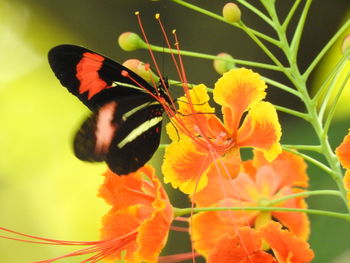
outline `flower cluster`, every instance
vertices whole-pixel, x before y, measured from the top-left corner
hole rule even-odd
[[[158,257],[165,244],[168,233],[171,229],[176,230],[170,226],[181,210],[172,208],[164,190],[151,168],[147,166],[127,176],[119,177],[108,171],[103,185],[100,190],[100,195],[113,207],[103,220],[102,239],[115,246],[104,245],[104,260],[108,262],[122,258],[125,262],[167,262],[171,258],[172,262],[188,257],[201,255],[209,262],[310,262],[314,255],[307,242],[310,230],[308,216],[304,213],[289,211],[287,209],[306,209],[307,205],[303,197],[288,197],[302,192],[309,185],[305,162],[300,156],[280,150],[281,129],[274,106],[268,102],[264,101],[266,85],[259,75],[248,69],[231,69],[216,82],[213,92],[214,101],[221,106],[222,119],[216,116],[214,108],[209,105],[208,89],[202,84],[194,87],[184,96],[178,99],[179,108],[176,115],[171,116],[171,124],[167,124],[167,130],[172,142],[166,149],[162,170],[165,182],[189,195],[194,207],[189,217],[183,220],[189,224],[188,231],[195,253]],[[242,161],[240,151],[242,147],[253,149],[253,159]]]
[[[305,162],[301,157],[281,150],[280,142],[281,130],[276,111],[272,104],[263,100],[266,94],[266,84],[257,73],[244,68],[228,70],[216,83],[213,92],[214,101],[221,106],[221,118],[215,115],[215,109],[209,105],[208,89],[202,84],[194,87],[178,100],[179,107],[177,113],[171,117],[172,124],[167,124],[167,131],[172,142],[166,149],[162,170],[164,175],[164,181],[187,194],[193,205],[189,212],[189,217],[181,217],[183,211],[172,206],[164,189],[153,168],[147,165],[125,176],[119,176],[108,170],[104,175],[105,179],[98,193],[111,207],[110,211],[102,218],[101,241],[81,242],[61,241],[30,237],[45,242],[64,245],[84,245],[84,248],[68,254],[39,262],[46,263],[83,254],[93,254],[82,262],[113,262],[117,260],[130,263],[145,262],[176,262],[186,259],[202,256],[209,262],[278,262],[303,263],[310,262],[314,255],[307,242],[310,230],[307,214],[294,211],[287,211],[308,208],[303,196],[292,196],[303,192],[308,186],[308,179]],[[175,255],[159,256],[167,241],[169,231],[181,229],[172,225],[173,221],[179,219],[189,225],[185,229],[189,235],[194,251]],[[241,147],[252,148],[253,158],[249,160],[242,160],[240,152]]]

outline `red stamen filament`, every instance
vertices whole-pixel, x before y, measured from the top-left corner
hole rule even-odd
[[[68,241],[52,239],[44,238],[30,235],[18,232],[1,227],[0,226],[0,230],[10,233],[29,238],[35,240],[29,240],[4,236],[0,236],[3,238],[19,241],[38,244],[59,245],[90,246],[85,248],[57,257],[51,259],[33,262],[34,263],[49,263],[65,258],[83,255],[94,253],[99,253],[92,256],[85,260],[81,261],[81,263],[87,262],[92,263],[96,262],[111,255],[116,252],[122,251],[124,247],[128,246],[130,242],[134,241],[137,236],[137,231],[133,231],[123,236],[112,239],[107,240],[95,241]]]
[[[187,224],[189,219],[186,217],[176,217],[174,220],[181,222],[186,222]]]
[[[165,83],[161,72],[157,63],[144,29],[138,11],[136,14],[140,29],[142,33],[144,39],[148,47],[149,52],[152,60],[155,66],[156,70],[165,89],[167,95],[172,104],[172,108],[167,104],[163,98],[158,97],[153,94],[152,95],[157,101],[161,103],[166,113],[173,120],[171,120],[174,124],[174,126],[181,130],[184,134],[188,136],[197,144],[202,147],[207,147],[208,143],[215,147],[219,147],[215,143],[210,140],[202,130],[201,135],[202,139],[197,136],[190,131],[189,131],[187,127],[181,118],[177,117],[173,109],[176,108]],[[185,72],[181,57],[179,48],[177,43],[176,45],[179,58],[179,65],[173,54],[175,52],[171,52],[171,56],[176,67],[179,75],[179,77],[183,84],[183,88],[190,105],[192,113],[196,115],[190,95]],[[165,39],[167,44],[170,51],[172,50],[170,43],[160,19],[158,15],[156,17],[159,23]],[[195,117],[198,126],[201,131],[202,129],[199,120]],[[177,38],[175,33],[175,38],[178,44]]]
[[[189,229],[190,228],[184,227],[174,226],[170,226],[170,229],[174,231],[180,232],[184,232],[188,233]]]
[[[136,195],[142,198],[143,199],[149,199],[147,200],[152,201],[156,198],[150,194],[147,194],[143,192],[133,188],[126,187],[122,189],[124,190],[122,191],[127,191],[133,195],[135,196]]]

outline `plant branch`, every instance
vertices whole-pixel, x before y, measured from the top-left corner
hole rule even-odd
[[[321,145],[291,145],[283,144],[283,146],[282,147],[290,149],[302,150],[311,151],[319,153],[323,152],[322,151],[322,150],[320,146]]]
[[[301,95],[298,91],[287,86],[281,83],[266,77],[262,77],[263,80],[267,83],[278,88],[294,95],[302,99]]]
[[[290,46],[293,51],[292,53],[293,55],[292,61],[296,61],[296,58],[297,56],[300,43],[300,41],[304,27],[306,19],[312,0],[307,0],[306,2],[300,18],[292,40]]]
[[[305,191],[281,197],[282,198],[275,199],[268,202],[268,206],[271,206],[279,204],[281,202],[298,197],[307,197],[311,196],[318,195],[336,196],[341,198],[342,197],[339,191],[333,190],[316,190],[314,191]]]
[[[258,16],[268,24],[272,27],[274,27],[274,25],[270,18],[268,17],[263,13],[252,5],[246,1],[244,0],[237,0],[237,2],[238,2],[254,13]]]
[[[333,217],[350,221],[350,214],[346,213],[341,213],[329,211],[322,210],[308,209],[293,208],[277,207],[205,207],[201,208],[175,208],[175,217],[193,213],[204,212],[227,211],[273,211],[294,212],[298,212],[326,216]]]
[[[289,108],[277,105],[274,105],[277,110],[288,114],[291,115],[301,118],[307,121],[309,120],[309,118],[308,114],[303,113],[298,111],[293,110]]]
[[[301,1],[302,0],[296,0],[293,5],[288,14],[282,25],[283,30],[286,31],[291,19],[292,19],[293,16],[295,12]]]
[[[287,151],[295,154],[300,156],[304,159],[308,161],[326,172],[327,173],[333,176],[334,176],[335,173],[327,166],[321,162],[315,159],[310,156],[299,152],[291,148],[284,146],[282,146],[283,149]]]
[[[195,52],[191,51],[179,50],[180,55],[193,57],[211,60],[221,60],[229,62],[233,62],[241,65],[254,67],[267,69],[276,71],[280,71],[280,68],[274,65],[263,63],[257,62],[238,59],[232,58],[223,57]],[[146,49],[150,48],[152,51],[170,53],[174,53],[174,50],[160,46],[153,45],[149,45],[149,46],[144,48]]]
[[[232,25],[236,27],[241,28],[241,26],[237,23],[231,23],[227,21],[221,16],[207,10],[194,5],[182,0],[170,0],[172,1],[183,6],[193,10],[201,13],[218,20]],[[276,40],[264,34],[249,28],[254,35],[276,46],[279,46],[279,42]]]

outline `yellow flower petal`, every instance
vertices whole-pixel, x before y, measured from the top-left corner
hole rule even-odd
[[[212,157],[207,153],[198,151],[191,139],[187,137],[183,137],[180,141],[173,141],[166,149],[162,168],[165,183],[171,183],[174,188],[178,188],[185,193],[192,194],[201,190],[207,185],[208,180],[206,175],[208,168],[213,161]]]
[[[230,132],[236,131],[243,113],[265,98],[266,94],[265,90],[267,87],[265,83],[261,78],[259,74],[255,73],[251,70],[243,68],[238,69],[233,69],[226,73],[216,82],[214,92],[214,100],[219,104],[223,106],[224,121],[225,125]]]
[[[274,107],[271,103],[267,102],[261,102],[250,110],[238,132],[237,137],[237,145],[240,147],[244,146],[249,147],[253,147],[262,151],[263,151],[265,158],[269,161],[274,160],[282,151],[281,146],[279,142],[282,134],[280,125],[278,119],[277,113]]]

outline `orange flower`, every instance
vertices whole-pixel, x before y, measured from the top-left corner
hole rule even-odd
[[[165,191],[157,177],[154,173],[154,169],[150,166],[146,166],[127,176],[117,176],[110,171],[105,172],[106,179],[100,190],[100,196],[113,206],[109,212],[103,219],[103,226],[101,230],[101,234],[102,240],[109,240],[118,239],[121,237],[127,237],[127,241],[106,258],[103,259],[108,262],[115,262],[116,259],[121,259],[120,255],[122,251],[127,250],[124,258],[125,262],[156,262],[160,252],[166,242],[170,226],[173,219],[173,209],[169,201]]]
[[[23,239],[1,236],[4,238],[33,243],[61,245],[70,245],[87,246],[84,248],[65,255],[50,259],[36,262],[37,263],[49,263],[65,258],[88,254],[95,254],[82,262],[97,262],[101,260],[105,262],[115,262],[118,260],[122,260],[127,263],[152,262],[158,262],[158,257],[166,242],[171,223],[173,219],[173,209],[169,201],[165,191],[155,174],[154,169],[150,166],[144,166],[137,171],[126,176],[118,176],[109,170],[104,174],[105,180],[100,189],[99,195],[107,201],[112,207],[108,214],[104,216],[100,241],[67,241],[43,238],[24,234],[0,227],[0,230],[29,238],[34,240]]]
[[[208,185],[203,190],[192,196],[193,203],[195,201],[197,207],[239,207],[268,206],[270,202],[276,199],[296,193],[301,191],[300,187],[308,187],[308,178],[306,174],[306,165],[302,158],[288,152],[284,152],[277,157],[274,161],[270,163],[266,160],[261,152],[254,151],[254,157],[253,161],[244,163],[244,168],[245,172],[241,172],[236,179],[232,179],[224,177],[213,168],[208,170]],[[204,256],[208,256],[211,250],[220,239],[227,234],[234,235],[240,226],[255,226],[257,229],[262,227],[273,219],[277,220],[294,234],[303,239],[307,239],[309,234],[309,221],[306,213],[275,211],[245,211],[227,211],[205,212],[194,215],[192,221],[192,237],[195,249]],[[303,198],[292,198],[273,205],[279,207],[298,208],[306,208],[306,204]],[[213,226],[209,230],[208,225]]]
[[[207,262],[210,263],[216,262],[225,263],[237,262],[244,263],[254,262],[255,263],[306,263],[311,261],[314,257],[313,251],[309,248],[309,244],[302,239],[295,236],[290,232],[286,230],[281,230],[282,227],[279,223],[271,222],[261,229],[257,230],[247,227],[240,227],[237,231],[235,235],[226,235],[218,242],[209,255]],[[262,249],[264,240],[272,251],[272,253],[268,253]]]
[[[349,169],[350,167],[350,132],[345,136],[343,142],[339,145],[335,151],[336,154],[339,160],[344,168]]]
[[[343,141],[337,148],[335,152],[342,166],[346,169],[347,169],[345,175],[343,179],[344,185],[347,192],[347,199],[350,200],[350,131],[345,137]],[[350,202],[349,200],[349,204],[350,206]]]
[[[173,142],[166,149],[164,162],[162,168],[166,182],[186,193],[194,193],[195,188],[198,192],[207,185],[207,175],[211,167],[219,165],[227,177],[233,178],[238,175],[240,158],[239,151],[240,147],[252,147],[260,150],[268,160],[272,160],[282,151],[279,142],[281,135],[281,130],[276,111],[272,104],[262,101],[266,94],[265,92],[266,86],[258,74],[246,69],[242,68],[232,70],[226,73],[217,81],[213,92],[215,102],[222,106],[223,121],[214,115],[214,108],[210,107],[207,89],[203,84],[197,86],[188,92],[187,96],[179,98],[179,113],[172,118],[172,124],[167,125],[167,131]],[[245,119],[242,115],[247,112]]]

